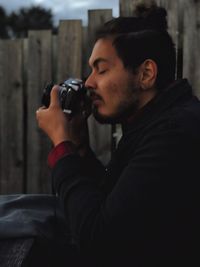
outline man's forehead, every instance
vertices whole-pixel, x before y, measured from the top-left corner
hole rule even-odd
[[[93,48],[92,53],[89,59],[89,64],[92,65],[96,65],[97,63],[104,62],[109,62],[113,57],[116,53],[111,41],[112,40],[104,39],[99,39],[95,44]]]
[[[96,67],[101,63],[109,63],[109,59],[101,57],[97,57],[97,58],[92,59],[94,58],[90,58],[89,63],[91,66]]]

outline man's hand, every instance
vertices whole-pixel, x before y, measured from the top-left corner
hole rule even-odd
[[[51,100],[50,104],[48,108],[44,107],[40,107],[36,112],[36,119],[37,117],[39,127],[46,133],[51,140],[55,146],[63,141],[69,140],[70,142],[70,138],[68,128],[68,123],[69,119],[66,114],[64,114],[60,106],[58,92],[59,91],[59,87],[58,86],[54,86],[51,92]]]
[[[86,119],[82,114],[78,114],[72,117],[64,113],[61,108],[59,100],[59,87],[55,85],[51,91],[51,100],[50,104],[48,108],[40,107],[36,112],[36,116],[38,123],[39,127],[46,133],[51,140],[55,146],[60,143],[64,141],[69,141],[73,142],[77,146],[87,147],[89,142],[88,139],[88,131]]]

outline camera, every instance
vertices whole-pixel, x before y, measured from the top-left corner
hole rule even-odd
[[[72,115],[74,115],[80,112],[82,112],[83,115],[85,112],[87,116],[90,111],[91,102],[88,95],[87,94],[87,90],[84,85],[84,83],[82,80],[74,78],[70,78],[59,84],[59,99],[61,107],[64,113]],[[54,85],[53,83],[50,83],[44,88],[42,98],[42,105],[43,105],[48,108],[50,104],[50,97],[51,91]]]

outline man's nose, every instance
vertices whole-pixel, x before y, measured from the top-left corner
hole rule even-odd
[[[85,82],[85,87],[88,89],[94,89],[95,87],[95,82],[93,77],[91,73],[87,78]]]

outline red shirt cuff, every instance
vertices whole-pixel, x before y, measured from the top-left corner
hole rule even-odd
[[[67,155],[68,155],[72,154],[76,152],[76,147],[72,142],[68,141],[64,141],[60,143],[51,150],[48,156],[48,166],[49,164],[50,168],[53,168],[58,160]]]

